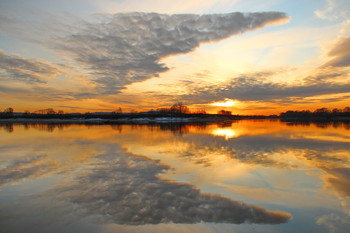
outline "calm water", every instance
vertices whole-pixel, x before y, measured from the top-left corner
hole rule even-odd
[[[273,121],[250,121],[246,120],[224,124],[196,125],[163,125],[159,126],[137,125],[47,125],[43,124],[15,125],[0,125],[0,233],[23,232],[77,233],[102,232],[168,232],[238,232],[306,232],[311,233],[336,232],[347,232],[350,227],[350,125],[345,123],[329,124],[302,124]]]

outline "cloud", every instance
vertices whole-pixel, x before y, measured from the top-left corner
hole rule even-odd
[[[273,76],[283,75],[283,70],[279,69],[243,74],[232,78],[227,82],[216,85],[205,86],[198,90],[194,87],[191,87],[190,94],[181,96],[184,100],[190,103],[205,103],[222,100],[227,98],[245,101],[263,101],[268,102],[295,103],[299,98],[305,103],[311,103],[304,98],[314,96],[331,94],[348,93],[350,89],[350,78],[349,74],[350,58],[350,37],[344,37],[330,50],[329,55],[334,58],[313,70],[313,74],[302,78],[301,80],[290,83],[271,81],[270,77]],[[346,95],[343,99],[347,99]]]
[[[185,147],[173,148],[165,153],[175,152],[188,161],[205,165],[210,165],[212,158],[207,155],[220,154],[224,154],[228,157],[247,164],[262,165],[269,167],[275,167],[284,168],[297,167],[299,163],[294,163],[294,161],[272,156],[275,155],[287,154],[292,151],[302,160],[307,160],[312,161],[320,167],[327,168],[327,173],[331,173],[338,179],[332,180],[331,178],[329,183],[333,182],[339,185],[339,190],[342,186],[346,191],[345,181],[348,170],[344,169],[336,169],[328,172],[328,170],[341,167],[348,162],[346,157],[336,155],[344,151],[350,150],[350,146],[348,142],[319,140],[304,138],[297,135],[292,135],[286,134],[286,137],[278,137],[270,135],[240,136],[231,140],[226,140],[225,137],[215,137],[202,135],[201,137],[192,137],[191,142]]]
[[[328,229],[330,233],[347,233],[349,228],[350,222],[350,216],[345,214],[338,214],[332,213],[328,215],[325,215],[317,219],[316,223],[319,225],[323,225]]]
[[[43,99],[53,101],[61,101],[78,100],[92,98],[97,95],[95,93],[77,90],[62,90],[46,86],[36,86],[38,85],[29,86],[28,88],[12,87],[0,85],[0,93],[4,93],[5,95],[18,98],[23,100],[23,99],[27,100],[27,99],[39,101],[42,101]]]
[[[350,66],[350,37],[345,37],[338,41],[338,42],[334,47],[329,53],[328,56],[335,57],[324,65],[325,66],[342,67],[346,67]]]
[[[177,98],[188,104],[205,104],[226,99],[235,99],[243,101],[252,101],[276,103],[314,103],[320,99],[307,98],[316,96],[342,94],[343,96],[332,97],[322,100],[331,102],[348,100],[348,95],[344,94],[350,92],[350,77],[349,73],[350,65],[350,37],[342,37],[327,54],[331,57],[328,61],[312,70],[309,75],[300,76],[297,72],[290,74],[290,69],[275,68],[268,70],[262,70],[252,73],[245,73],[234,76],[227,81],[216,84],[208,83],[204,81],[200,83],[185,83],[179,82],[177,83],[187,89],[187,94],[181,95]],[[171,101],[177,94],[168,93],[166,99]],[[281,77],[293,78],[294,81],[284,82]],[[198,75],[205,78],[206,74],[199,73]],[[159,97],[155,94],[154,97]],[[292,77],[293,74],[297,76]]]
[[[23,158],[18,159],[13,161],[10,165],[0,170],[0,187],[7,184],[19,182],[25,179],[30,179],[37,178],[44,175],[49,174],[56,170],[58,164],[53,161],[48,159],[46,155],[33,155],[35,156],[30,156]]]
[[[43,62],[41,62],[35,59],[26,59],[19,57],[21,56],[7,54],[1,51],[0,52],[0,77],[4,78],[8,78],[14,80],[24,82],[31,84],[38,83],[46,83],[46,79],[47,79],[57,74],[58,70],[52,66]]]
[[[103,216],[102,222],[112,222],[118,224],[136,225],[168,223],[196,223],[203,222],[230,223],[238,224],[243,223],[278,224],[287,222],[292,216],[287,213],[267,210],[261,207],[250,205],[215,195],[204,194],[189,184],[177,183],[160,179],[157,174],[170,168],[156,161],[123,152],[115,154],[109,152],[96,157],[95,163],[89,165],[89,169],[82,172],[73,180],[52,191],[54,196],[60,200],[68,201],[79,207],[79,212],[88,215],[99,215]]]
[[[330,80],[324,78],[322,79],[318,76],[305,79],[306,83],[290,84],[273,82],[268,80],[261,79],[259,76],[255,78],[255,75],[247,76],[244,75],[232,78],[229,82],[217,85],[213,85],[205,87],[200,90],[193,89],[190,94],[182,96],[184,100],[190,103],[205,103],[222,100],[226,98],[244,101],[286,102],[292,97],[307,97],[319,95],[350,92],[350,82],[342,83],[335,82],[334,79],[348,74],[340,72],[336,74],[335,73],[329,74],[328,78],[334,78]]]
[[[204,42],[214,41],[226,38],[230,36],[263,27],[269,24],[289,19],[284,13],[276,12],[264,12],[262,13],[239,13],[204,15],[185,14],[169,15],[153,13],[121,13],[103,16],[99,22],[84,22],[77,26],[76,30],[66,37],[56,39],[56,48],[72,55],[77,62],[89,70],[91,74],[95,76],[94,81],[98,86],[100,92],[104,94],[116,94],[127,85],[154,77],[169,69],[166,65],[161,63],[162,58],[172,55],[190,52]]]
[[[334,188],[338,191],[337,192],[343,196],[348,197],[350,197],[350,168],[337,168],[327,171],[333,176],[328,177],[326,181]]]
[[[326,0],[326,6],[322,9],[316,10],[315,13],[319,18],[330,20],[346,19],[349,18],[350,14],[350,5],[349,1],[345,0]]]

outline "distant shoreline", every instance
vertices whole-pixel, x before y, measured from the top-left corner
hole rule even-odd
[[[111,119],[93,118],[89,118],[67,119],[49,118],[45,119],[37,118],[20,118],[0,119],[0,123],[60,123],[58,124],[65,123],[75,123],[82,124],[86,123],[91,124],[125,124],[132,123],[142,124],[146,124],[177,123],[208,123],[213,122],[232,121],[237,119],[213,118],[200,118],[170,117],[166,117],[150,118],[144,117],[142,118],[123,118]]]
[[[265,116],[257,117],[259,116],[239,117],[217,117],[214,116],[210,117],[122,117],[113,119],[93,118],[14,118],[16,117],[10,118],[0,119],[0,124],[15,123],[36,123],[59,124],[174,124],[197,123],[212,123],[229,121],[246,120],[279,120],[283,122],[313,122],[322,121],[326,122],[333,121],[350,121],[350,117],[323,118],[285,118],[275,117],[273,118]]]

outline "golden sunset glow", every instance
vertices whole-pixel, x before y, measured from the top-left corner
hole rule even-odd
[[[250,115],[269,115],[291,110],[314,110],[322,107],[343,109],[348,106],[350,93],[349,58],[349,2],[345,0],[329,0],[300,2],[280,1],[267,1],[265,5],[255,0],[245,1],[241,0],[227,1],[212,0],[198,1],[183,1],[175,6],[171,1],[137,0],[126,1],[110,0],[95,1],[77,0],[73,5],[67,0],[46,2],[41,5],[41,0],[25,1],[2,1],[0,12],[2,16],[0,39],[0,112],[9,107],[19,112],[52,108],[66,112],[106,112],[121,108],[124,112],[135,111],[142,112],[171,106],[179,101],[192,109],[200,109],[210,113],[216,113],[223,108],[235,114]],[[195,24],[187,25],[192,19]]]
[[[221,102],[212,103],[211,105],[219,107],[231,107],[235,105],[235,101],[229,100],[225,100],[227,101]]]
[[[350,0],[23,0],[0,0],[0,233],[122,233],[229,233],[253,233],[260,232],[283,233],[348,233],[350,226]]]

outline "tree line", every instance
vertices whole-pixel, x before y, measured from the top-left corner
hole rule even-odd
[[[69,118],[76,117],[89,118],[98,117],[102,118],[125,117],[138,117],[142,116],[153,117],[166,117],[181,116],[194,115],[199,117],[212,116],[232,117],[241,118],[248,118],[253,116],[246,116],[232,115],[232,111],[220,110],[215,114],[209,114],[203,109],[192,110],[187,106],[180,102],[174,104],[170,107],[166,108],[160,108],[146,112],[141,112],[133,111],[124,113],[120,107],[115,110],[110,112],[94,113],[87,112],[82,114],[78,113],[65,113],[61,110],[56,111],[52,108],[38,110],[31,112],[27,111],[15,114],[14,109],[11,107],[5,108],[2,112],[0,109],[0,118],[6,118],[20,117],[27,118]],[[333,118],[350,117],[350,107],[346,107],[342,109],[334,108],[335,109],[320,108],[313,111],[307,110],[298,111],[292,110],[280,113],[279,116],[274,115],[274,118],[309,118],[307,119],[316,118]],[[262,115],[261,118],[267,117]]]
[[[333,109],[324,108],[320,108],[313,111],[307,110],[298,111],[294,111],[290,110],[285,112],[280,113],[280,117],[283,118],[326,118],[345,117],[350,117],[350,107],[346,107],[342,109],[335,108]]]
[[[206,110],[204,109],[198,109],[192,110],[187,106],[180,102],[174,104],[170,107],[159,108],[155,110],[151,110],[145,113],[155,114],[159,113],[160,114],[166,114],[166,115],[170,114],[174,115],[193,114],[207,114]],[[27,110],[23,111],[23,115],[32,115],[41,114],[48,115],[52,115],[71,114],[69,113],[65,113],[61,110],[56,111],[52,108],[48,108],[46,109],[42,109],[31,112]],[[10,108],[6,108],[2,113],[0,110],[0,115],[12,115],[14,114],[14,110],[12,107],[8,107]],[[220,110],[216,114],[223,115],[232,115],[232,111]],[[110,113],[115,114],[123,114],[123,112],[122,108],[118,107],[118,108],[110,112]],[[128,113],[132,114],[141,113],[134,110],[133,110]],[[87,112],[84,114],[91,114],[93,113]]]

